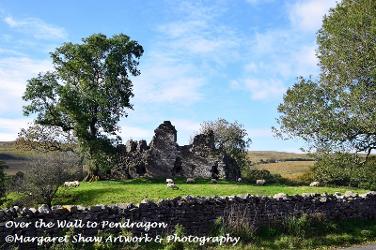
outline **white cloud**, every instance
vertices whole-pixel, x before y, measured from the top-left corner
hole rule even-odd
[[[63,28],[49,24],[42,20],[37,18],[31,18],[33,17],[22,19],[17,20],[10,16],[6,16],[3,20],[8,26],[20,32],[28,34],[32,36],[37,39],[63,39],[67,37],[67,33],[64,28]]]
[[[191,133],[192,134],[200,129],[200,124],[201,123],[190,120],[182,119],[172,119],[171,121],[174,126],[175,126],[179,134],[179,131]]]
[[[141,69],[142,73],[141,75],[133,80],[135,87],[135,99],[137,102],[156,103],[173,103],[186,105],[187,104],[191,104],[201,99],[202,95],[199,88],[204,84],[204,79],[199,74],[193,65],[177,61],[173,58],[170,58],[164,55],[156,55],[148,58],[148,63]]]
[[[171,122],[175,127],[178,132],[177,131],[177,136],[178,144],[181,145],[185,145],[189,144],[192,137],[194,135],[199,131],[200,127],[200,123],[191,120],[183,119],[173,119],[175,118],[171,119]]]
[[[52,68],[51,63],[47,60],[37,60],[26,57],[7,57],[0,59],[0,80],[1,78],[0,87],[0,114],[4,112],[19,112],[19,115],[21,115],[22,100],[22,96],[25,90],[27,80],[35,76],[40,72],[45,72]]]
[[[32,121],[29,119],[12,119],[0,118],[0,141],[12,141],[16,139],[19,132],[20,132],[21,128],[26,128],[28,123]]]
[[[269,100],[283,96],[282,95],[286,89],[281,81],[274,79],[265,80],[261,79],[256,79],[248,78],[243,80],[245,88],[245,89],[249,91],[253,100]]]
[[[315,50],[316,50],[316,46],[304,46],[304,45],[301,47],[296,51],[292,53],[291,58],[291,59],[294,63],[295,69],[295,73],[298,75],[304,75],[306,76],[311,74],[314,73],[313,69],[318,69],[317,64],[318,66],[318,58],[317,58]]]
[[[273,136],[273,134],[270,128],[250,128],[248,129],[247,130],[248,135],[251,139],[256,138],[267,138],[265,137],[272,138]]]
[[[124,141],[122,142],[124,142],[130,139],[138,140],[145,139],[150,139],[153,133],[153,131],[151,130],[149,130],[139,127],[127,125],[123,125],[122,127],[121,125],[121,132],[120,134]]]
[[[290,6],[289,15],[290,20],[294,27],[296,27],[303,31],[311,32],[313,31],[317,31],[320,27],[322,23],[323,16],[328,12],[331,7],[335,7],[336,3],[336,0],[300,0]]]
[[[240,45],[237,35],[230,29],[226,26],[218,23],[216,18],[225,12],[226,8],[222,8],[219,4],[204,5],[200,2],[185,1],[181,1],[177,3],[171,3],[171,14],[178,17],[156,27],[157,35],[156,40],[153,47],[148,50],[152,52],[144,56],[141,76],[134,79],[135,93],[135,98],[138,102],[161,103],[173,103],[177,105],[189,105],[200,101],[203,97],[202,87],[210,82],[211,77],[220,74],[220,68],[227,64],[232,62],[236,56],[236,50]]]
[[[246,2],[252,5],[257,5],[261,4],[270,3],[274,1],[275,0],[245,0]]]
[[[230,62],[229,58],[239,57],[236,52],[240,47],[241,43],[240,35],[235,32],[232,28],[218,21],[217,17],[221,16],[227,11],[227,7],[218,3],[207,5],[203,5],[202,3],[193,1],[182,1],[179,5],[174,7],[174,13],[178,9],[179,19],[158,26],[158,31],[161,32],[162,38],[161,48],[176,56],[187,59],[194,59],[199,61],[199,63],[206,62],[211,62],[214,68],[219,65],[224,65]]]

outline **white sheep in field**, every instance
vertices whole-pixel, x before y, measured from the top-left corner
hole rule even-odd
[[[174,183],[173,179],[166,179],[166,183],[172,183],[173,184]]]
[[[195,181],[195,179],[193,178],[187,178],[186,183],[194,183]]]
[[[175,189],[179,189],[176,185],[175,183],[167,183],[167,188]]]
[[[264,185],[266,182],[266,180],[262,179],[258,180],[256,180],[256,185]]]
[[[242,178],[239,177],[237,180],[237,182],[242,182]]]
[[[316,187],[320,186],[320,183],[316,181],[311,183],[310,184],[311,187]]]
[[[78,187],[80,185],[79,181],[74,181],[70,182],[64,182],[64,187]]]

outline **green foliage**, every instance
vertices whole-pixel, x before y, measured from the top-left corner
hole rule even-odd
[[[167,250],[183,250],[186,248],[183,246],[187,245],[182,242],[169,242],[171,243],[167,243],[164,249]],[[174,233],[179,237],[183,237],[185,234],[185,230],[183,226],[179,224],[178,223],[175,227],[175,229]]]
[[[255,180],[265,180],[267,184],[274,183],[283,183],[285,180],[278,174],[271,174],[270,171],[264,169],[258,170],[260,169],[248,169],[243,171],[242,176],[243,176],[245,181],[247,182],[254,183],[257,181]]]
[[[17,193],[21,192],[24,185],[24,173],[21,171],[19,171],[14,175],[9,176],[6,182],[6,186],[7,192],[17,192]]]
[[[239,166],[244,167],[248,166],[247,153],[247,149],[251,143],[251,139],[247,137],[248,135],[244,126],[236,121],[231,123],[224,119],[220,118],[214,121],[206,121],[201,124],[200,133],[207,133],[211,131],[215,132],[214,133],[214,139],[215,147],[222,152],[227,154],[236,160]]]
[[[312,178],[326,184],[330,184],[337,185],[358,187],[365,188],[372,190],[376,190],[376,161],[372,158],[368,161],[366,163],[362,163],[362,159],[358,156],[353,154],[343,153],[335,153],[333,154],[325,154],[319,155],[319,159],[315,164],[313,168]]]
[[[376,234],[375,221],[352,219],[354,220],[334,221],[328,220],[321,214],[304,214],[301,216],[294,216],[286,218],[283,223],[276,225],[272,225],[261,228],[257,233],[257,237],[254,245],[268,249],[316,249],[320,247],[338,246],[342,246],[359,243],[367,241],[374,241]]]
[[[118,128],[117,123],[122,116],[127,116],[126,109],[133,109],[129,99],[133,96],[130,76],[139,76],[138,61],[143,53],[143,47],[122,33],[109,38],[102,34],[95,34],[81,40],[82,44],[66,43],[56,49],[51,55],[54,68],[54,72],[47,72],[29,80],[23,98],[30,103],[24,107],[25,115],[37,113],[35,124],[60,127],[64,132],[73,131],[83,154],[88,160],[92,174],[97,175],[101,165],[102,159],[98,160],[97,155],[110,154],[113,150],[113,144],[120,139],[117,135]]]
[[[50,153],[44,156],[36,158],[29,162],[29,167],[25,174],[25,178],[23,192],[26,194],[24,202],[36,204],[40,203],[44,203],[50,206],[55,195],[59,187],[67,180],[77,180],[77,178],[80,174],[80,161],[76,155],[64,153]]]
[[[77,145],[77,138],[74,137],[72,131],[63,131],[61,127],[57,126],[53,126],[34,124],[32,124],[26,129],[23,128],[19,133],[16,142],[16,146],[17,150],[24,151],[38,151],[43,153],[56,151],[67,152],[72,151],[72,152],[76,151]]]
[[[365,151],[368,155],[376,146],[376,112],[375,108],[376,102],[376,85],[375,81],[376,73],[376,39],[376,1],[370,0],[344,0],[339,2],[335,8],[324,18],[322,27],[318,33],[317,40],[319,47],[317,52],[321,72],[318,80],[299,78],[296,84],[287,91],[282,104],[279,105],[278,110],[281,114],[278,120],[280,128],[275,130],[277,134],[303,138],[312,146],[325,151],[355,150],[360,152]]]
[[[304,238],[311,233],[316,233],[322,230],[327,230],[331,225],[324,215],[319,213],[314,213],[312,214],[304,214],[300,216],[292,216],[285,219],[282,225],[283,229],[287,234],[302,238]]]
[[[242,241],[247,243],[252,241],[254,238],[256,230],[254,223],[255,221],[251,220],[250,212],[250,208],[245,206],[239,205],[232,205],[227,209],[226,209],[224,214],[223,221],[223,229],[221,230],[224,234],[224,235],[228,233],[234,237],[241,237]]]
[[[4,169],[7,167],[3,161],[0,161],[0,200],[5,194],[5,186],[6,178],[5,174]]]

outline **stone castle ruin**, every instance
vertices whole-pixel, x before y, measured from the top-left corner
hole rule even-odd
[[[240,176],[240,169],[235,160],[229,156],[220,152],[215,148],[214,141],[214,134],[212,131],[206,134],[199,134],[194,137],[192,144],[181,146],[177,145],[177,131],[170,121],[165,121],[154,130],[155,134],[149,144],[144,140],[136,141],[130,140],[124,145],[118,145],[118,151],[119,159],[117,164],[111,171],[111,178],[124,179],[142,177],[160,178],[161,177],[178,177],[228,179],[235,180]]]

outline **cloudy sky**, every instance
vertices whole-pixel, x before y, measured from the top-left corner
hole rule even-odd
[[[288,87],[293,85],[297,76],[314,76],[318,74],[317,60],[315,56],[315,35],[321,25],[322,17],[330,8],[335,6],[335,0],[223,0],[215,1],[163,0],[91,1],[87,0],[41,1],[1,0],[0,5],[0,141],[14,140],[21,128],[32,120],[22,115],[22,97],[27,79],[52,68],[49,52],[66,41],[79,42],[82,38],[94,33],[103,33],[109,36],[123,32],[144,46],[145,52],[140,63],[141,75],[133,79],[135,96],[133,100],[134,110],[120,122],[122,139],[151,139],[155,127],[164,120],[171,120],[178,130],[178,143],[183,144],[188,143],[191,134],[198,129],[201,122],[222,117],[232,122],[236,120],[244,125],[253,141],[250,150],[272,150],[297,152],[304,145],[302,141],[283,141],[273,137],[271,130],[278,115],[276,109]]]

